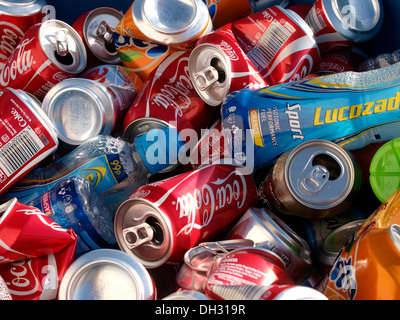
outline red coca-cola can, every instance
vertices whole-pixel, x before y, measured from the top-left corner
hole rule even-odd
[[[359,0],[351,1],[329,0],[316,0],[313,6],[305,19],[306,22],[312,29],[320,50],[323,53],[353,44],[358,43],[365,42],[373,38],[380,31],[383,21],[383,8],[381,0]]]
[[[153,129],[160,130],[171,128],[178,132],[182,143],[186,143],[190,147],[190,141],[198,142],[197,138],[201,135],[201,130],[208,127],[213,123],[218,116],[218,110],[207,105],[197,93],[192,84],[188,70],[188,65],[190,52],[186,51],[176,51],[171,54],[153,71],[145,82],[142,89],[138,94],[126,115],[123,122],[123,135],[128,141],[133,142],[139,137]],[[180,164],[176,161],[162,171],[170,171],[176,168]],[[192,139],[195,134],[196,139]]]
[[[317,290],[307,286],[286,284],[280,285],[275,284],[270,286],[258,285],[238,285],[226,286],[221,294],[225,300],[295,300],[329,300],[326,296]]]
[[[47,92],[56,84],[65,79],[74,77],[83,71],[86,65],[86,50],[80,37],[72,27],[62,21],[56,20],[48,20],[44,22],[36,24],[27,30],[24,36],[5,65],[0,74],[0,89],[7,87],[17,89],[21,89],[32,94],[39,99],[42,99]]]
[[[110,7],[99,7],[83,14],[75,20],[72,26],[78,33],[84,42],[87,53],[87,68],[88,68],[105,63],[110,64],[117,64],[121,62],[121,60],[116,50],[113,38],[113,33],[115,28],[123,17],[123,12],[118,9]]]
[[[0,272],[14,300],[51,300],[56,298],[59,286],[64,274],[75,257],[76,242],[77,238],[72,229],[64,229],[36,208],[23,204],[15,198],[0,206],[0,236],[2,240],[0,246]]]
[[[0,94],[0,103],[1,107],[0,116],[0,193],[4,192],[6,189],[26,174],[35,166],[58,148],[58,138],[57,131],[51,121],[43,111],[39,101],[21,90],[16,90],[9,88],[5,88]]]
[[[244,168],[231,165],[211,165],[201,169],[182,174],[140,187],[119,207],[116,213],[114,225],[116,238],[120,248],[138,259],[148,268],[155,268],[167,262],[176,264],[182,262],[186,251],[202,242],[211,240],[219,235],[253,204],[257,202],[256,186],[252,178]]]
[[[205,287],[204,291],[206,295],[213,299],[219,300],[223,299],[227,300],[231,299],[232,286],[255,285],[267,286],[274,285],[293,285],[293,279],[286,273],[284,263],[280,257],[270,250],[256,247],[251,247],[234,250],[217,260],[211,267]]]
[[[255,68],[238,42],[234,33],[232,24],[228,24],[199,39],[196,46],[191,53],[189,63],[189,71],[192,82],[200,97],[208,104],[212,106],[219,106],[222,102],[228,93],[245,88],[256,89],[263,88],[267,86],[266,82]]]
[[[9,0],[0,2],[0,13],[1,17],[0,26],[0,59],[6,59],[10,57],[27,30],[35,24],[41,22],[44,17],[43,9],[46,4],[46,0],[16,0],[12,1]]]
[[[320,55],[317,45],[310,27],[295,12],[281,8],[274,6],[229,24],[200,39],[190,58],[190,73],[194,84],[200,96],[211,105],[219,105],[228,93],[244,88],[256,88],[302,79],[318,66]]]
[[[227,144],[226,138],[225,138],[221,124],[221,120],[219,118],[212,126],[208,128],[201,131],[201,137],[199,141],[193,149],[190,155],[190,159],[188,165],[186,166],[186,170],[191,170],[196,169],[202,166],[211,164],[216,162],[223,161],[231,158]]]
[[[184,262],[176,276],[176,282],[180,289],[181,290],[195,290],[203,293],[205,284],[207,280],[207,274],[214,261],[219,257],[235,249],[254,246],[254,242],[249,239],[236,239],[234,240],[226,240],[214,242],[204,242],[188,250],[184,256]]]

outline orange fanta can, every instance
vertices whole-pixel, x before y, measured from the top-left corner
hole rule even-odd
[[[151,72],[163,61],[165,57],[175,51],[175,50],[168,46],[138,39],[135,38],[114,33],[114,41],[116,49],[123,65],[139,76],[143,82],[146,80]]]
[[[354,235],[354,240],[345,246],[338,255],[329,273],[321,284],[319,290],[331,300],[400,300],[400,190],[398,190],[373,213],[358,229]]]
[[[192,0],[188,1],[174,0],[135,0],[125,14],[115,29],[115,32],[121,35],[129,36],[143,40],[162,44],[173,47],[180,50],[189,50],[194,47],[196,41],[202,36],[212,31],[213,27],[210,15],[207,7],[202,0]]]

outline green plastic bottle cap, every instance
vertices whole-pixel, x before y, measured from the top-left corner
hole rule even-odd
[[[400,186],[400,138],[396,138],[386,143],[381,147],[377,151],[372,159],[370,166],[370,181],[371,187],[375,195],[381,202],[385,202]]]

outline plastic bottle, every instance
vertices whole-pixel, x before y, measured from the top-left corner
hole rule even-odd
[[[52,189],[27,204],[39,209],[59,225],[66,229],[73,229],[77,236],[76,256],[85,252],[96,249],[113,247],[116,243],[113,224],[113,215],[108,209],[99,195],[95,192],[92,184],[82,176],[75,176],[59,181]]]
[[[389,66],[394,64],[398,62],[400,62],[400,49],[390,53],[384,53],[377,56],[373,58],[368,58],[361,62],[358,71],[362,72],[374,70]]]
[[[175,140],[177,144],[173,150],[180,150],[180,141],[176,139],[169,139],[169,134],[177,134],[175,129],[168,127],[163,130],[154,129],[137,137],[133,144],[129,143],[125,139],[104,135],[99,135],[86,141],[68,154],[62,158],[45,167],[36,168],[2,195],[2,201],[15,197],[22,203],[26,204],[53,188],[61,180],[73,176],[82,176],[92,183],[96,192],[101,195],[108,208],[114,213],[120,204],[128,198],[131,193],[139,187],[147,183],[149,177],[169,167],[177,157],[166,157],[165,161],[159,161],[152,153],[148,154],[147,150],[151,147],[158,150],[158,154],[167,156]],[[165,143],[168,138],[170,143]]]
[[[273,163],[281,154],[305,141],[316,139],[323,139],[335,142],[345,149],[350,150],[360,149],[371,143],[387,141],[400,136],[400,62],[387,67],[365,72],[346,72],[273,86],[258,90],[239,90],[227,96],[221,110],[222,120],[222,128],[232,157],[243,162],[249,167],[250,161],[256,169]],[[253,146],[254,150],[248,147]]]

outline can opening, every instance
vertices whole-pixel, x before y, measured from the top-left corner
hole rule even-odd
[[[116,49],[114,41],[113,41],[110,43],[105,42],[105,49],[110,53],[116,53]]]
[[[220,83],[223,83],[226,79],[226,73],[222,62],[217,58],[215,57],[211,59],[210,64],[210,65],[216,69],[218,73],[218,77],[217,81]]]
[[[341,173],[341,168],[338,162],[332,157],[326,154],[319,154],[313,158],[312,165],[315,166],[321,166],[325,167],[328,171],[329,172],[329,176],[328,180],[335,180],[340,177]]]
[[[152,217],[148,217],[145,222],[153,229],[153,239],[150,241],[155,245],[160,245],[163,243],[164,239],[163,229],[160,223],[156,218]]]
[[[64,65],[72,65],[74,61],[73,57],[70,52],[64,55],[60,55],[57,51],[56,49],[54,52],[56,60],[59,62]]]

